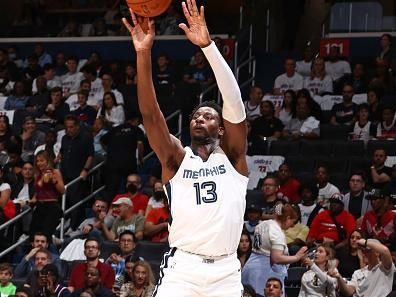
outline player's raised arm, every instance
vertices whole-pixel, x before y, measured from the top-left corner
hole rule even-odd
[[[239,87],[231,70],[212,40],[211,39],[207,27],[204,15],[204,7],[202,6],[198,9],[195,0],[188,0],[182,3],[183,11],[187,21],[187,25],[183,23],[178,26],[185,32],[188,39],[194,44],[200,47],[205,55],[213,71],[220,91],[223,97],[223,115],[225,132],[221,140],[221,146],[239,173],[247,176],[246,153],[247,129],[245,121],[246,115],[240,92]]]
[[[152,79],[152,74],[151,51],[155,35],[154,20],[147,18],[141,18],[137,19],[134,13],[130,10],[133,24],[130,24],[124,17],[123,22],[131,34],[137,57],[137,87],[139,108],[142,115],[144,126],[151,146],[161,162],[165,171],[168,164],[179,165],[184,155],[184,150],[179,140],[170,134],[164,117],[157,102],[155,91]]]

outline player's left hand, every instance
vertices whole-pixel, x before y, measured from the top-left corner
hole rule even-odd
[[[187,38],[194,44],[202,48],[210,45],[211,41],[204,15],[204,8],[205,7],[201,6],[199,11],[195,0],[185,0],[187,1],[182,3],[183,12],[187,20],[188,26],[183,23],[179,24],[179,28],[181,28],[185,33]]]

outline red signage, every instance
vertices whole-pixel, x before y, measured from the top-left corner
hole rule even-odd
[[[338,47],[339,49],[340,56],[347,57],[349,56],[350,48],[350,44],[349,39],[341,38],[330,38],[328,39],[321,39],[320,44],[320,56],[322,57],[326,57],[328,56],[330,52],[330,48],[334,46]]]

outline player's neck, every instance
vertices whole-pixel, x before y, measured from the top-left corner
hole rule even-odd
[[[191,148],[194,154],[198,155],[199,156],[205,161],[209,158],[209,156],[213,151],[219,147],[219,142],[217,141],[213,142],[215,143],[203,144],[191,143]]]

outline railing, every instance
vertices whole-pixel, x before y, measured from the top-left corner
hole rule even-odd
[[[77,206],[79,206],[83,203],[82,201],[86,202],[87,201],[93,197],[92,193],[88,196],[71,207],[71,208],[66,210],[66,197],[68,189],[73,185],[83,180],[84,179],[80,176],[75,179],[71,181],[67,184],[65,186],[65,191],[62,196],[61,207],[63,214],[60,225],[60,238],[63,239],[64,237],[64,229],[65,215],[71,212],[71,210],[69,209],[75,209],[77,204]],[[87,177],[87,178],[90,176],[102,167],[105,163],[105,161],[102,161],[102,162],[98,164],[89,170]],[[104,186],[103,186],[98,189],[104,190]],[[97,194],[95,193],[101,192],[97,190],[93,193]],[[87,197],[89,197],[90,198],[86,200]]]
[[[4,223],[5,224],[0,225],[0,231],[4,230],[6,228],[12,224],[16,222],[26,215],[27,214],[32,210],[29,206],[28,208],[24,210],[17,215],[13,218]]]
[[[178,130],[176,134],[173,135],[177,137],[180,139],[181,139],[182,129],[182,115],[181,110],[177,110],[165,118],[166,120],[167,121],[177,116],[178,116]],[[145,161],[151,157],[154,156],[154,151],[152,151],[145,156],[144,155],[143,161]]]
[[[211,85],[210,86],[200,93],[199,98],[199,104],[200,104],[204,101],[204,97],[205,95],[218,89],[217,84],[215,83]],[[221,99],[221,95],[219,91],[217,91],[217,103],[220,104]]]

